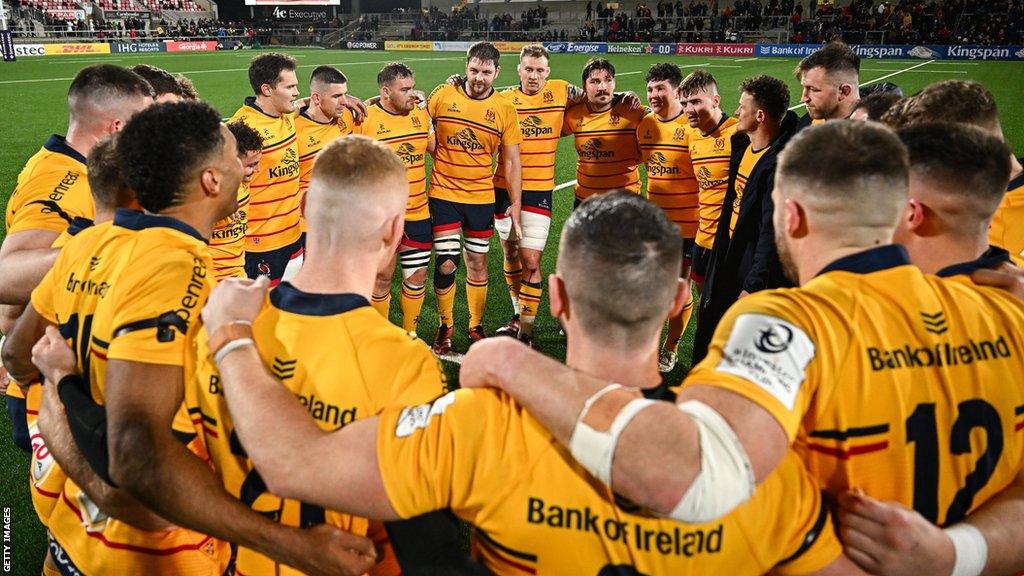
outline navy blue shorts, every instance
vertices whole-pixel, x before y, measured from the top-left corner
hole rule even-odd
[[[522,191],[522,210],[544,215],[550,218],[552,209],[552,191]],[[511,205],[507,190],[500,188],[495,188],[495,201],[494,210],[495,218],[499,219],[504,217]]]
[[[708,271],[711,253],[711,250],[694,244],[692,250],[692,259],[691,278],[698,283],[703,283]]]
[[[696,246],[694,238],[683,238],[683,246],[682,250],[683,266],[690,266],[692,263],[692,258],[695,245]]]
[[[450,236],[452,231],[456,233],[461,229],[464,236],[478,238],[489,238],[493,235],[494,204],[468,204],[433,198],[429,199],[433,237]]]
[[[400,244],[400,249],[409,249],[430,250],[432,246],[433,235],[431,218],[413,221],[405,221],[403,237]]]
[[[27,422],[27,405],[25,399],[10,396],[6,396],[6,405],[7,411],[11,424],[12,437],[15,445],[26,452],[31,453],[31,445]],[[17,386],[17,384],[10,382],[9,386]]]
[[[266,252],[245,252],[245,271],[248,278],[255,279],[261,276],[267,276],[274,285],[280,281],[290,261],[302,257],[304,253],[305,233],[298,240],[284,247]]]

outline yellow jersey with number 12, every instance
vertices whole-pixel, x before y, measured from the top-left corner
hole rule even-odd
[[[728,311],[718,328],[706,358],[683,383],[718,386],[744,396],[765,408],[780,424],[812,474],[833,495],[855,487],[876,498],[909,506],[942,527],[961,520],[1008,485],[1024,466],[1024,304],[1001,290],[977,287],[963,280],[922,275],[899,246],[885,246],[838,259],[800,289],[762,291],[741,300]]]

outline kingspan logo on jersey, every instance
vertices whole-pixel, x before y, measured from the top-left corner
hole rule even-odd
[[[407,165],[411,165],[424,161],[424,154],[416,154],[415,148],[412,144],[407,142],[400,145],[396,152],[396,153]]]
[[[667,165],[668,162],[665,156],[660,152],[654,152],[649,156],[647,163],[647,171],[649,175],[655,176],[674,175],[679,173],[679,168],[676,166]]]
[[[299,166],[297,155],[294,148],[288,148],[286,153],[280,164],[269,169],[268,172],[269,177],[273,178],[290,177],[298,174]]]
[[[523,136],[529,138],[553,134],[553,129],[550,127],[544,126],[542,121],[537,115],[532,115],[523,119],[520,123]]]
[[[582,146],[576,149],[580,158],[593,161],[594,160],[610,158],[614,157],[614,151],[610,150],[602,150],[603,144],[598,138],[591,138]]]
[[[453,136],[448,136],[446,140],[449,145],[454,146],[459,146],[468,152],[476,152],[484,150],[484,146],[479,141],[474,131],[469,128],[465,128]]]

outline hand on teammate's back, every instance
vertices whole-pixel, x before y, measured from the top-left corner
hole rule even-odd
[[[1020,299],[1024,301],[1024,270],[1010,263],[1005,263],[996,269],[980,269],[973,272],[971,276],[972,280],[975,284],[999,288],[1008,292]]]
[[[883,502],[859,493],[847,492],[839,496],[838,518],[840,523],[840,534],[844,547],[844,553],[866,571],[881,576],[915,576],[923,574],[949,574],[955,562],[955,552],[951,541],[944,531],[913,510],[894,502]]]
[[[77,361],[74,351],[69,346],[57,328],[53,326],[47,326],[44,334],[32,349],[32,360],[46,380],[55,385],[64,377],[77,371]]]
[[[356,576],[368,572],[377,562],[377,554],[372,541],[367,538],[353,534],[325,524],[319,524],[306,529],[296,529],[301,539],[301,546],[292,549],[299,553],[288,564],[310,575],[337,576]]]
[[[342,103],[347,108],[351,111],[354,120],[356,124],[361,124],[365,118],[367,113],[366,105],[364,104],[362,100],[351,95],[346,95]]]
[[[203,309],[202,316],[207,333],[212,335],[220,328],[229,324],[239,322],[252,322],[260,312],[269,286],[269,280],[262,276],[255,280],[228,278],[218,284],[212,291],[206,305]]]

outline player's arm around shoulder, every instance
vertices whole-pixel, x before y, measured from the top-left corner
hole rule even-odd
[[[373,398],[377,413],[388,407],[414,405],[430,402],[448,391],[445,375],[437,359],[423,341],[414,338],[400,328],[390,325],[375,337],[359,343],[359,356],[366,359],[364,364],[373,368],[378,375],[365,379],[368,395]]]

